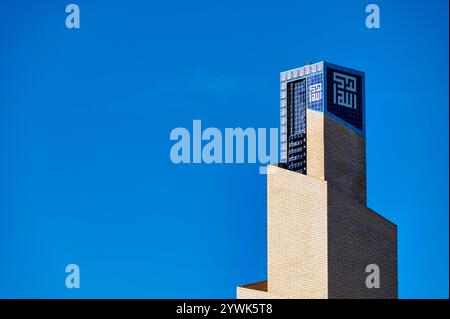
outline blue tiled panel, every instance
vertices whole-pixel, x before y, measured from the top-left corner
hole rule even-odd
[[[287,110],[291,109],[291,111],[288,115],[287,121],[289,126],[287,131],[291,133],[290,138],[293,138],[293,135],[301,134],[306,132],[306,106],[305,81],[298,81],[290,83],[289,82],[290,88],[287,92],[288,96],[288,104],[290,100],[290,106]]]
[[[281,73],[280,84],[281,103],[280,107],[281,119],[281,137],[281,162],[286,164],[288,157],[288,145],[290,138],[287,136],[289,131],[287,126],[288,120],[287,110],[286,106],[287,102],[287,88],[288,84],[300,80],[305,80],[302,85],[305,86],[301,94],[305,97],[303,102],[295,105],[301,105],[298,111],[305,112],[306,108],[323,112],[325,98],[324,77],[323,73],[324,69],[324,62],[319,62],[314,64],[305,66]],[[302,124],[297,123],[295,129],[299,132],[306,133],[302,128]],[[304,118],[298,113],[297,122]],[[294,130],[290,132],[294,135]]]
[[[364,72],[325,62],[324,65],[324,88],[325,92],[324,99],[325,106],[324,113],[344,125],[348,127],[360,135],[365,136],[365,76]]]
[[[291,154],[287,153],[292,141],[299,132],[302,132],[302,124],[297,122],[303,117],[296,115],[297,123],[293,123],[295,130],[289,130],[287,126],[289,121],[287,111],[287,88],[290,83],[301,80],[305,83],[304,88],[306,108],[315,111],[323,112],[334,119],[350,128],[360,135],[365,135],[365,94],[364,90],[365,80],[363,72],[322,61],[314,64],[306,65],[302,67],[280,73],[281,95],[280,104],[281,126],[280,134],[281,140],[281,162],[286,164]],[[304,104],[300,103],[295,105],[302,105],[300,109],[304,110]],[[339,73],[336,78],[334,76],[334,71]],[[352,77],[357,80],[352,83]],[[355,85],[356,93],[354,90],[353,83]]]
[[[321,73],[316,73],[311,75],[307,77],[307,105],[308,109],[323,112],[324,91],[323,82],[323,72],[319,72]]]
[[[360,75],[331,68],[327,68],[327,111],[335,115],[344,121],[358,129],[363,130],[363,109],[362,86],[362,78]]]

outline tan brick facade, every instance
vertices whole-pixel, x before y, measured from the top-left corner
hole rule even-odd
[[[268,232],[268,291],[275,294],[279,294],[296,298],[327,298],[327,183],[321,180],[280,168],[272,167],[267,178]]]
[[[330,184],[362,202],[366,204],[366,168],[365,139],[346,126],[339,123],[335,120],[321,112],[311,110],[307,110],[307,175],[318,179],[325,180]]]
[[[307,125],[306,129],[307,139],[307,175],[321,180],[325,180],[324,139],[324,114],[321,112],[311,110],[307,110],[306,114],[307,118]]]
[[[237,298],[397,298],[397,226],[366,207],[366,172],[365,139],[346,126],[320,112],[307,110],[307,176],[274,166],[269,166],[267,178],[268,248],[268,281],[237,287]],[[368,289],[365,284],[367,274],[364,270],[368,264],[377,264],[380,269],[380,288]]]

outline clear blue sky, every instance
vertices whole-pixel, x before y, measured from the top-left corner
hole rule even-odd
[[[327,61],[366,71],[368,205],[398,225],[399,255],[399,296],[403,298],[448,298],[449,267],[448,127],[448,2],[443,0],[423,1],[375,1],[381,7],[381,30],[365,29],[365,1],[169,1],[75,1],[81,8],[81,29],[69,31],[64,25],[68,1],[10,1],[0,3],[0,297],[127,297],[234,298],[236,285],[266,279],[266,213],[265,176],[259,175],[257,164],[225,165],[173,165],[169,158],[169,132],[177,126],[190,127],[193,119],[201,119],[204,127],[279,127],[279,72],[302,65],[307,61]],[[81,289],[65,289],[65,265],[75,263],[81,267]]]

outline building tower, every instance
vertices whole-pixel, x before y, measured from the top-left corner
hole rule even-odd
[[[267,182],[268,280],[237,287],[237,298],[397,298],[397,226],[366,206],[365,104],[364,89],[365,73],[325,62],[320,62],[281,73],[281,164],[268,166]],[[379,288],[373,287],[376,280],[374,276],[379,279]]]

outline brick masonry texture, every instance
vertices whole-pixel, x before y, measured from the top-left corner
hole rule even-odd
[[[397,226],[366,207],[366,170],[365,139],[346,126],[325,115],[324,120],[324,148],[325,178],[328,184],[328,276],[329,298],[397,298]],[[366,276],[365,269],[368,264],[377,264],[380,269],[380,289],[368,289],[365,285]]]
[[[340,189],[344,192],[362,202],[366,203],[366,169],[365,138],[357,134],[349,128],[339,123],[332,118],[320,112],[312,110],[307,110],[307,175],[316,178],[327,181],[331,187],[335,187]]]
[[[366,207],[366,168],[365,139],[346,126],[319,112],[307,110],[307,175],[296,173],[273,165],[269,167],[267,179],[268,249],[268,281],[237,287],[237,298],[398,298],[397,251],[397,226]],[[364,270],[368,264],[377,264],[380,269],[380,289],[368,289],[365,284],[367,274]]]
[[[263,282],[259,282],[242,286],[243,287],[237,287],[237,298],[240,299],[279,299],[286,298],[288,297],[278,295],[274,295],[267,292],[267,281],[261,281]]]
[[[365,138],[359,135],[346,126],[339,123],[325,114],[324,119],[324,155],[325,179],[329,184],[331,188],[338,188],[350,197],[354,198],[366,204],[366,163]]]
[[[280,168],[270,169],[267,177],[268,221],[268,292],[295,298],[327,298],[327,270],[327,186],[326,182],[301,174]]]
[[[397,285],[397,226],[387,220],[357,201],[350,198],[346,194],[335,188],[329,188],[328,193],[328,278],[329,298],[367,298],[374,299],[378,298],[389,299],[398,298]],[[368,264],[375,264],[379,266],[380,272],[380,289],[368,289],[365,284],[366,275],[365,269]]]
[[[322,112],[307,110],[307,124],[306,128],[307,136],[306,143],[307,153],[306,151],[307,159],[307,175],[318,179],[325,180],[324,152],[324,115]]]

